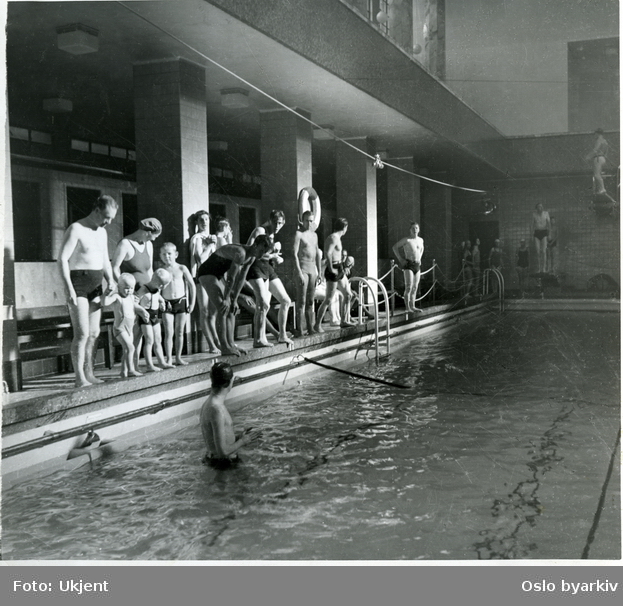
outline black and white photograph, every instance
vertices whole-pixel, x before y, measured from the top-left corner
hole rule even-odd
[[[5,1],[5,68],[1,558],[5,564],[154,564],[404,565],[621,564],[620,128],[619,9],[618,0],[184,0],[19,2]],[[526,597],[553,590],[589,600],[618,592],[613,575],[591,584],[532,576],[520,585]],[[85,580],[61,582],[60,592],[91,592]]]

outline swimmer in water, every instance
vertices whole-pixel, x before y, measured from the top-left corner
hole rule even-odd
[[[235,467],[239,462],[237,451],[242,447],[256,440],[260,434],[260,430],[248,428],[239,435],[234,435],[232,418],[226,406],[226,399],[233,386],[235,377],[231,365],[225,362],[217,362],[212,367],[210,372],[211,382],[211,393],[203,405],[200,414],[200,424],[207,451],[202,462],[210,467],[221,470],[229,469]]]

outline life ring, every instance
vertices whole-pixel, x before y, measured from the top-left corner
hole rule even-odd
[[[319,226],[321,217],[321,207],[320,200],[316,191],[311,187],[305,187],[299,192],[298,199],[298,219],[301,224],[302,222],[302,216],[305,212],[310,211],[314,214],[314,220],[313,224],[315,229]]]

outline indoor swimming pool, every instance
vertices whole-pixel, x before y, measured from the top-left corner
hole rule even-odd
[[[217,471],[200,464],[204,449],[199,426],[140,444],[78,469],[27,481],[4,491],[2,507],[2,547],[4,560],[383,560],[620,559],[620,370],[619,315],[614,313],[570,312],[513,312],[503,315],[492,313],[477,320],[461,321],[449,330],[414,337],[378,366],[371,363],[352,369],[367,376],[410,386],[403,389],[328,371],[234,414],[235,427],[251,426],[263,429],[259,442],[241,452],[242,463],[235,470]]]

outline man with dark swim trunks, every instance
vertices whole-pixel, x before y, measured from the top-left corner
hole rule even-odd
[[[423,239],[419,235],[419,224],[415,222],[411,223],[409,237],[403,238],[392,247],[395,256],[397,257],[399,266],[403,271],[405,289],[404,294],[404,300],[407,311],[422,311],[416,305],[417,292],[420,279],[421,260],[424,249]]]
[[[323,333],[322,322],[327,308],[329,308],[338,289],[342,292],[343,298],[343,304],[350,309],[351,295],[350,289],[345,289],[340,281],[344,274],[344,267],[342,261],[342,251],[343,247],[341,239],[346,233],[348,228],[348,221],[344,218],[338,218],[335,222],[335,227],[336,231],[327,238],[325,242],[325,253],[326,265],[324,274],[326,279],[326,293],[324,301],[322,302],[318,311],[314,328],[315,332]],[[354,326],[355,324],[342,317],[341,327],[347,327]]]
[[[216,251],[198,268],[197,277],[200,284],[207,292],[209,305],[213,306],[217,321],[216,326],[221,349],[223,354],[240,356],[244,352],[237,347],[234,342],[234,335],[235,315],[238,311],[238,297],[246,278],[249,268],[254,261],[273,249],[272,243],[268,235],[259,235],[251,246],[245,246],[237,244],[230,244],[223,246]]]
[[[217,362],[212,367],[210,372],[211,382],[211,393],[203,405],[200,414],[200,424],[207,451],[201,462],[217,470],[223,470],[235,468],[239,461],[237,452],[241,447],[250,443],[258,438],[261,432],[255,429],[248,428],[238,436],[234,435],[232,419],[226,405],[226,399],[233,386],[235,377],[231,365],[225,362]]]
[[[69,312],[74,334],[71,347],[71,358],[76,377],[75,382],[76,388],[103,382],[93,375],[93,358],[96,341],[100,333],[102,279],[106,278],[107,286],[106,294],[113,292],[116,287],[108,254],[108,239],[105,227],[110,224],[117,214],[118,204],[112,197],[104,195],[99,197],[91,212],[87,217],[72,224],[65,232],[59,253],[58,263],[67,298]]]
[[[551,227],[549,213],[545,211],[542,204],[538,203],[535,208],[532,218],[532,222],[534,238],[536,248],[538,265],[538,274],[546,271],[546,258],[549,232]]]

